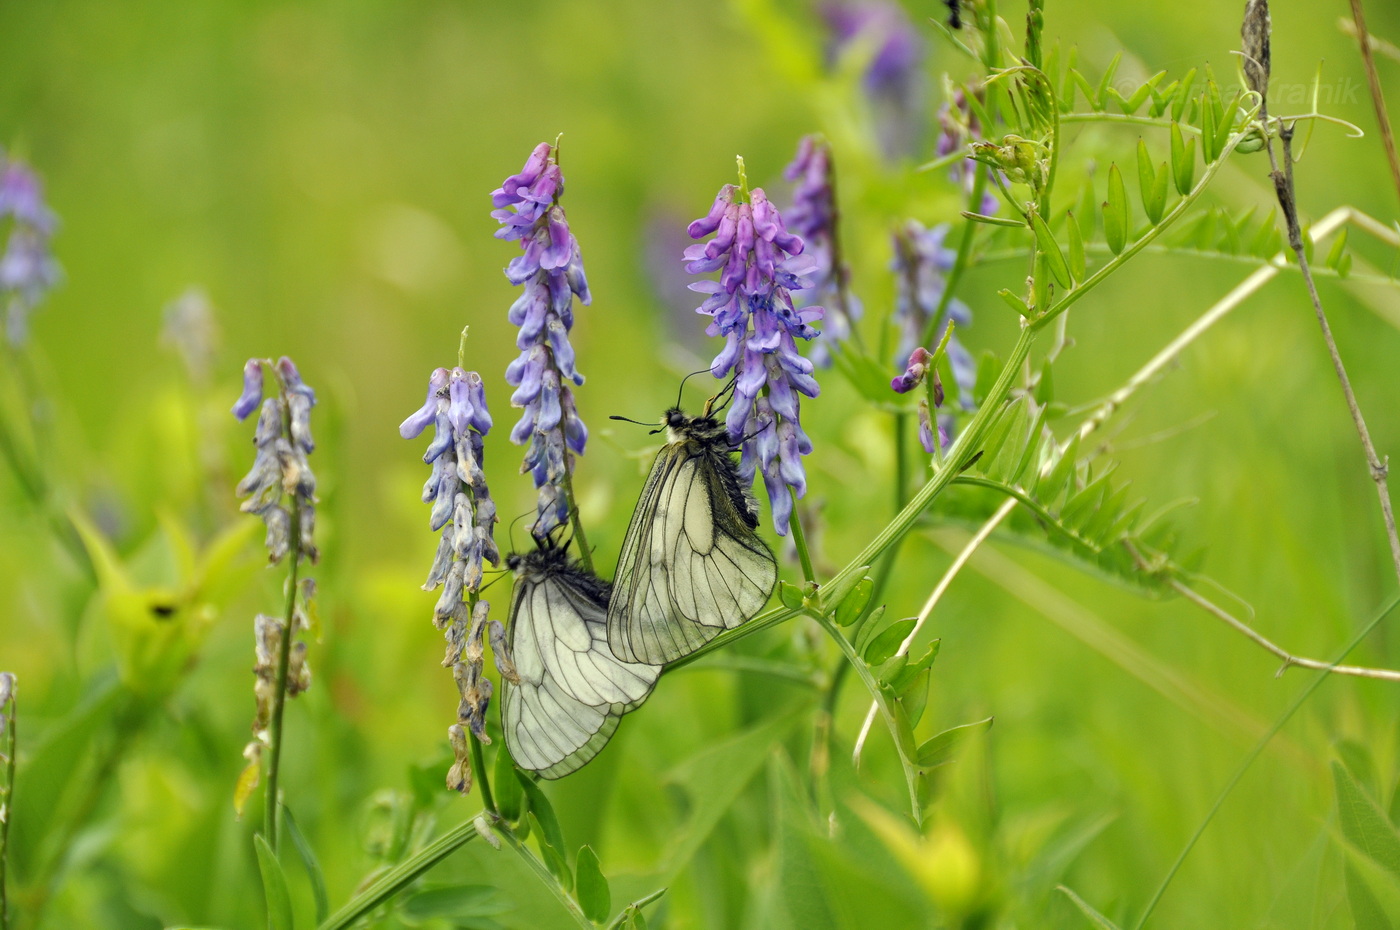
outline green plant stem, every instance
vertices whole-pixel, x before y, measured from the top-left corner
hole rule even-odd
[[[283,625],[279,648],[272,709],[269,724],[269,754],[266,782],[264,822],[264,837],[273,853],[278,853],[277,813],[279,808],[278,791],[280,775],[287,683],[292,643],[295,637],[296,603],[301,555],[301,541],[300,508],[294,500],[290,508],[289,553],[290,562]],[[290,436],[290,414],[284,396],[284,432]]]
[[[619,930],[629,913],[635,911],[639,912],[643,907],[661,898],[668,889],[661,888],[646,895],[634,901],[626,907],[611,921],[607,924],[605,930]]]
[[[1328,670],[1322,670],[1315,676],[1269,730],[1260,739],[1242,761],[1177,857],[1134,925],[1132,930],[1141,930],[1153,912],[1194,846],[1231,793],[1267,745],[1318,687],[1332,676]],[[1390,601],[1338,654],[1329,665],[1335,667],[1381,623],[1400,603],[1400,595]]]
[[[872,671],[850,642],[829,618],[816,611],[808,611],[808,615],[817,621],[840,648],[847,660],[847,664],[855,670],[879,708],[879,712],[897,746],[901,745],[899,729],[890,709],[886,695],[875,678]],[[915,824],[922,824],[922,811],[918,798],[917,771],[911,767],[901,748],[900,755],[910,802],[912,819]]]
[[[920,489],[892,521],[826,584],[837,589],[850,580],[857,570],[874,562],[883,552],[909,532],[915,522],[933,499],[944,490],[975,451],[994,415],[999,413],[1002,402],[1009,394],[1036,338],[1036,329],[1024,326],[1002,370],[987,397],[949,450],[945,463]]]
[[[793,505],[793,510],[790,522],[790,529],[794,546],[797,552],[805,581],[809,583],[815,583],[816,578],[810,554],[802,527],[800,516],[797,511],[797,498],[795,490],[789,489]]]
[[[470,747],[470,763],[474,779],[479,786],[485,810],[495,816],[497,812],[489,777],[489,772],[485,764],[481,744],[474,732],[467,728],[467,735]],[[479,591],[472,590],[467,592],[467,604],[468,616],[474,616],[476,606],[480,599]]]
[[[587,572],[591,573],[595,572],[592,554],[583,526],[572,480],[573,464],[573,457],[570,455],[565,467],[563,482],[569,510],[573,535],[576,545],[579,561]]]
[[[469,818],[378,878],[369,886],[355,896],[319,926],[318,930],[344,930],[354,925],[393,897],[452,853],[479,836],[474,818]]]
[[[6,728],[5,773],[3,804],[4,819],[0,823],[0,930],[10,930],[7,889],[8,877],[9,828],[12,817],[16,767],[17,721],[17,699],[12,691],[5,716]]]
[[[468,736],[471,752],[471,764],[475,778],[480,788],[481,797],[486,810],[494,816],[497,812],[485,763],[481,744],[475,735],[468,728]]]
[[[577,902],[560,884],[548,867],[522,843],[512,830],[507,827],[498,831],[505,843],[511,847],[564,907],[577,924],[585,930],[595,930],[595,925],[583,913]]]

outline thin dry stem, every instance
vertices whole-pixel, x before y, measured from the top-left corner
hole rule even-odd
[[[1393,181],[1398,195],[1400,195],[1400,157],[1397,153],[1396,145],[1384,99],[1381,83],[1375,64],[1372,43],[1367,29],[1361,0],[1350,0],[1354,30],[1368,79],[1370,92]]]
[[[1378,455],[1356,398],[1319,295],[1302,240],[1298,218],[1293,171],[1292,141],[1293,127],[1278,124],[1278,136],[1282,150],[1283,170],[1279,170],[1271,135],[1266,135],[1268,152],[1272,169],[1271,175],[1287,227],[1288,239],[1301,271],[1330,357],[1366,458],[1371,477],[1376,486],[1385,529],[1397,578],[1400,578],[1400,534],[1397,529],[1387,483],[1388,463]]]
[[[1390,681],[1400,681],[1400,671],[1378,668],[1334,664],[1324,661],[1294,655],[1276,644],[1222,608],[1178,580],[1173,579],[1168,583],[1173,590],[1226,624],[1281,660],[1283,664],[1275,675],[1280,676],[1290,667],[1299,667],[1358,677]]]

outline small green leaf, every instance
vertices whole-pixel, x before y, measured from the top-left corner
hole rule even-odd
[[[961,216],[973,222],[1000,227],[1017,228],[1024,228],[1025,224],[1023,220],[1011,218],[989,215],[967,211],[961,211]]]
[[[1009,289],[1003,288],[996,293],[1016,312],[1023,317],[1029,316],[1030,309],[1024,300],[1014,294]]]
[[[1099,930],[1121,930],[1118,926],[1090,905],[1071,889],[1064,885],[1058,885],[1057,889],[1066,895],[1084,915],[1088,917]]]
[[[289,808],[285,804],[281,807],[284,827],[308,874],[315,904],[315,918],[318,925],[326,920],[328,913],[328,897],[323,873],[314,851],[301,832]]]
[[[503,740],[498,745],[494,762],[494,779],[496,811],[505,820],[512,823],[519,820],[522,814],[522,798],[523,790],[515,774],[515,765]]]
[[[879,666],[895,655],[904,639],[912,630],[916,622],[916,618],[911,617],[894,622],[874,637],[864,651],[865,661],[872,666]]]
[[[838,604],[834,613],[833,618],[837,625],[844,627],[850,626],[862,615],[870,599],[874,584],[873,579],[867,576],[861,579]]]
[[[1400,877],[1400,835],[1375,802],[1369,797],[1340,763],[1334,761],[1332,765],[1341,828],[1346,839],[1373,860],[1395,876]]]
[[[586,916],[597,924],[606,921],[611,911],[611,894],[607,880],[603,874],[599,860],[591,847],[585,845],[580,848],[576,858],[576,896],[580,906]]]
[[[1032,212],[1030,216],[1037,243],[1037,247],[1045,257],[1048,268],[1058,284],[1063,288],[1068,288],[1071,283],[1069,268],[1062,251],[1045,221],[1038,213]]]
[[[261,835],[254,835],[255,848],[262,880],[270,930],[291,930],[294,926],[291,900],[284,872],[275,854]]]
[[[1210,97],[1207,91],[1203,91],[1200,98],[1200,120],[1202,155],[1204,161],[1208,164],[1213,161],[1218,153],[1214,148],[1216,135],[1216,112],[1214,107],[1210,102]],[[1209,86],[1214,88],[1213,81]]]
[[[1191,91],[1197,70],[1193,68],[1180,80],[1177,91],[1173,99],[1171,110],[1171,119],[1178,122],[1182,120],[1191,97]]]
[[[929,669],[933,663],[939,651],[941,640],[932,641],[925,653],[917,659],[907,660],[898,673],[885,676],[886,681],[893,692],[898,696],[903,696],[905,692],[912,689],[915,679],[920,673]]]
[[[1111,250],[1116,255],[1121,253],[1126,243],[1128,226],[1128,204],[1122,174],[1114,163],[1109,170],[1107,201],[1103,204],[1103,218],[1105,238]]]
[[[917,726],[927,705],[931,674],[930,669],[925,669],[916,675],[899,699],[903,705],[912,726]]]
[[[803,605],[803,596],[800,588],[785,581],[780,581],[778,591],[779,599],[782,604],[790,609],[797,610],[801,609]]]
[[[1346,247],[1348,229],[1344,225],[1329,251],[1326,261],[1326,266],[1334,270],[1339,270]]]
[[[1068,215],[1069,261],[1069,270],[1074,280],[1081,281],[1085,278],[1086,270],[1086,260],[1083,239],[1079,225],[1075,220],[1074,215],[1071,211]]]
[[[1174,185],[1178,193],[1184,196],[1190,192],[1194,181],[1195,157],[1195,139],[1193,135],[1189,142],[1185,139],[1179,123],[1173,122],[1171,126],[1171,169]]]
[[[567,889],[572,886],[572,874],[563,853],[565,849],[563,835],[556,816],[548,799],[536,784],[521,772],[516,771],[515,775],[529,803],[529,815],[538,829],[541,851],[550,869]]]
[[[1045,406],[1053,402],[1054,396],[1053,363],[1051,359],[1047,358],[1042,363],[1036,383],[1034,397],[1037,404]]]
[[[1233,129],[1240,95],[1238,90],[1227,104],[1222,104],[1216,128],[1216,135],[1214,147],[1217,157],[1222,153]],[[1260,143],[1262,147],[1262,137]]]
[[[1345,884],[1355,930],[1393,930],[1393,926],[1386,915],[1383,908],[1359,871],[1351,861],[1345,861]]]
[[[1108,97],[1107,93],[1121,60],[1123,54],[1119,52],[1114,55],[1102,76],[1094,97],[1095,109],[1102,111],[1106,109]]]
[[[974,733],[988,729],[994,721],[992,716],[983,720],[950,728],[934,736],[919,746],[916,757],[919,768],[930,769],[952,761],[952,753],[956,746]]]

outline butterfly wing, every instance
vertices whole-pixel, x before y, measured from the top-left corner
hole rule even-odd
[[[724,630],[739,626],[760,611],[776,583],[777,569],[773,554],[754,532],[731,458],[701,442],[689,440],[669,444],[658,454],[625,537],[617,571],[617,582],[607,615],[608,641],[615,655],[626,661],[665,665],[691,653]]]
[[[638,706],[649,693],[661,669],[653,666],[623,663],[613,656],[606,639],[606,605],[571,583],[566,572],[552,572],[540,577],[522,577],[517,583],[511,606],[509,643],[520,683],[503,683],[502,722],[508,748],[516,763],[547,778],[557,778],[575,771],[596,756],[614,733],[622,715]]]

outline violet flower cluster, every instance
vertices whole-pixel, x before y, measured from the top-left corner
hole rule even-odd
[[[890,159],[916,152],[924,126],[923,116],[927,85],[924,63],[927,52],[925,41],[900,4],[887,0],[867,0],[863,2],[828,2],[820,10],[829,31],[826,55],[828,69],[832,69],[851,48],[874,48],[862,76],[862,85],[875,113],[877,131],[885,156]]]
[[[519,174],[509,176],[493,194],[493,217],[502,223],[496,238],[520,242],[524,253],[511,261],[504,272],[512,284],[523,285],[523,292],[510,308],[508,320],[520,328],[516,343],[522,354],[506,368],[506,382],[516,387],[510,403],[525,410],[510,434],[512,443],[529,446],[521,470],[529,472],[538,490],[537,518],[531,532],[540,539],[569,520],[571,503],[568,487],[573,455],[584,453],[588,432],[578,413],[570,383],[581,386],[585,380],[575,367],[575,354],[567,336],[573,325],[573,301],[576,296],[586,306],[591,300],[579,247],[558,201],[565,185],[554,146],[543,142],[535,148]]]
[[[489,603],[474,599],[483,581],[484,563],[499,564],[500,558],[493,536],[498,514],[484,475],[484,439],[492,424],[480,375],[458,368],[433,371],[424,405],[400,424],[400,434],[407,439],[418,437],[431,423],[435,433],[423,460],[433,468],[423,490],[423,500],[431,505],[430,528],[443,534],[423,590],[442,589],[433,614],[434,626],[443,631],[447,644],[443,665],[451,669],[459,690],[457,721],[448,731],[456,758],[448,777],[449,788],[465,793],[472,787],[466,729],[486,743],[485,721],[493,686],[484,674],[484,640],[489,631],[498,668],[509,678],[515,674],[504,647],[504,630],[498,621],[488,621]]]
[[[956,251],[943,245],[950,227],[947,223],[928,228],[913,220],[909,220],[894,232],[894,260],[892,264],[896,279],[896,301],[894,317],[900,333],[895,364],[903,364],[913,351],[924,342],[931,321],[938,310],[946,289],[945,274],[951,270],[956,260]],[[954,333],[948,341],[946,349],[962,407],[970,409],[976,378],[976,363]],[[951,320],[960,328],[971,324],[971,310],[961,301],[952,296],[940,316],[931,343],[936,344],[941,340]]]
[[[938,417],[936,422],[931,408],[941,407],[944,400],[944,390],[935,366],[936,357],[921,346],[915,348],[910,355],[905,371],[891,381],[891,387],[896,393],[905,394],[926,383],[928,387],[926,396],[921,398],[918,407],[919,441],[925,451],[930,454],[947,449],[950,439],[946,418]]]
[[[29,316],[47,294],[60,280],[61,271],[50,250],[50,238],[56,226],[56,217],[44,202],[40,180],[27,166],[0,151],[0,226],[9,218],[11,227],[0,260],[0,300],[5,304],[5,331],[7,341],[13,346],[22,346],[27,341]]]
[[[239,509],[259,516],[267,526],[266,545],[271,563],[280,562],[292,547],[294,524],[297,555],[314,563],[319,557],[314,541],[316,480],[306,456],[315,449],[310,430],[310,411],[316,401],[314,390],[304,383],[294,363],[284,356],[273,366],[269,359],[250,359],[244,366],[243,391],[231,411],[241,422],[261,406],[254,437],[256,452],[253,467],[237,486],[238,495],[247,498]],[[264,366],[272,366],[278,385],[278,395],[264,398]]]
[[[825,308],[821,337],[813,344],[811,355],[813,362],[820,367],[830,367],[833,354],[851,336],[853,322],[861,316],[861,304],[848,290],[849,270],[839,254],[837,235],[837,209],[830,146],[817,137],[809,135],[802,138],[795,159],[785,168],[784,177],[796,183],[792,208],[787,213],[788,226],[806,245],[805,253],[814,263],[813,286],[793,293],[795,307],[819,305]]]
[[[782,536],[788,532],[793,496],[801,497],[807,488],[802,457],[813,449],[800,424],[798,394],[814,398],[820,393],[811,362],[798,353],[795,338],[812,339],[818,332],[809,324],[823,317],[822,307],[795,308],[790,292],[812,288],[813,261],[803,255],[803,240],[786,229],[782,217],[761,188],[752,189],[746,203],[739,195],[739,188],[733,184],[722,187],[707,215],[691,223],[687,231],[694,240],[713,234],[710,240],[685,249],[686,270],[693,275],[721,272],[718,279],[693,282],[690,289],[709,295],[696,311],[713,317],[706,334],[725,337],[725,346],[710,365],[715,378],[735,375],[734,397],[725,421],[731,442],[741,447],[740,476],[748,483],[761,470],[770,501],[774,528]]]

